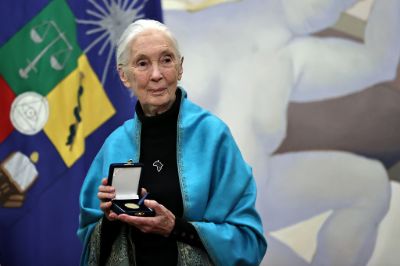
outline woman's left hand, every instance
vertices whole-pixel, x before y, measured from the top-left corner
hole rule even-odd
[[[168,237],[173,229],[175,225],[175,215],[165,207],[154,200],[145,200],[144,205],[154,210],[156,215],[153,217],[146,217],[132,216],[124,214],[118,215],[117,219],[121,221],[125,222],[133,226],[134,226],[140,230],[145,233],[150,233],[159,234]]]

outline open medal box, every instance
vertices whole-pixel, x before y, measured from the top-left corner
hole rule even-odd
[[[139,163],[134,163],[130,161],[127,163],[114,163],[110,165],[109,170],[108,180],[108,184],[115,188],[116,197],[112,201],[111,210],[118,214],[126,214],[134,216],[154,216],[155,214],[153,210],[147,207],[143,204],[139,204],[139,200],[138,189],[141,172],[143,165]]]

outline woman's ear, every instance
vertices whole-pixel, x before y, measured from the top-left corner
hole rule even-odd
[[[122,66],[119,66],[118,69],[118,71],[120,79],[124,85],[128,88],[130,88],[130,83],[127,75],[123,69]]]
[[[178,73],[178,80],[181,80],[183,72],[183,64],[184,58],[182,55],[180,65]]]

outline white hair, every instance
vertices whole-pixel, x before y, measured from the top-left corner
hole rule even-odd
[[[149,19],[139,19],[129,25],[122,34],[117,44],[116,53],[116,60],[117,68],[120,66],[124,66],[128,63],[131,53],[130,45],[132,41],[134,41],[137,36],[144,31],[153,29],[158,30],[165,33],[172,41],[172,43],[176,51],[178,58],[182,58],[178,47],[178,43],[172,33],[166,25],[158,21]]]

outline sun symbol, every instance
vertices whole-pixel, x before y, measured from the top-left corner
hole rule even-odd
[[[103,6],[95,1],[97,0],[88,0],[89,3],[92,4],[94,9],[87,9],[86,13],[94,19],[76,19],[77,23],[92,26],[92,28],[86,31],[87,36],[95,34],[99,35],[85,48],[84,53],[87,53],[98,44],[101,45],[97,55],[101,56],[105,51],[108,46],[109,48],[107,58],[103,71],[101,81],[104,86],[105,83],[108,69],[110,65],[113,54],[115,50],[116,44],[123,32],[130,23],[138,19],[145,17],[144,8],[148,0],[102,0]]]

